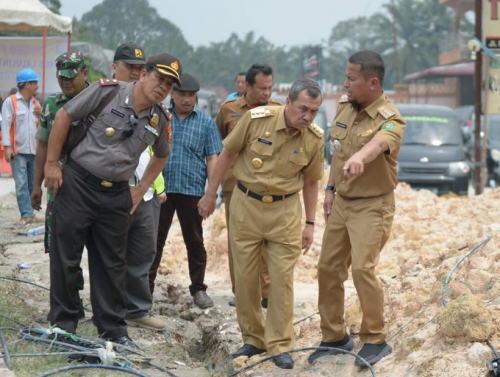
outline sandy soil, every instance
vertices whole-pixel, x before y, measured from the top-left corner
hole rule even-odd
[[[374,366],[377,376],[451,376],[487,376],[486,362],[495,358],[485,342],[488,338],[494,346],[500,347],[497,330],[499,326],[500,297],[500,238],[497,233],[500,228],[500,190],[494,190],[477,197],[438,197],[428,191],[415,191],[402,183],[396,191],[397,209],[391,236],[381,256],[378,273],[385,292],[385,310],[389,342],[395,351]],[[236,369],[260,359],[237,360],[233,366],[225,358],[242,344],[234,310],[226,304],[231,296],[227,259],[227,242],[222,207],[205,224],[206,247],[209,254],[207,277],[208,292],[216,303],[216,307],[204,311],[194,308],[187,288],[189,284],[186,253],[179,226],[176,220],[165,247],[153,312],[167,320],[170,338],[144,330],[131,329],[130,333],[141,349],[161,365],[172,368],[181,376],[201,376],[216,375],[232,367]],[[18,215],[14,193],[0,195],[0,275],[25,279],[49,287],[48,258],[42,251],[42,236],[28,237],[17,234],[27,229],[15,225]],[[322,193],[317,208],[315,241],[310,252],[299,259],[295,274],[295,316],[297,320],[317,312],[317,265],[324,226],[322,215]],[[312,366],[307,363],[308,352],[293,353],[296,368],[292,371],[281,371],[268,361],[252,369],[246,375],[259,376],[370,376],[371,372],[354,367],[353,357],[348,355],[324,357]],[[23,304],[33,308],[33,320],[47,326],[48,294],[32,286],[20,284],[17,289],[22,290]],[[355,352],[360,348],[358,333],[362,314],[353,285],[350,279],[346,284],[346,322],[356,343]],[[296,348],[318,345],[321,338],[318,315],[313,316],[295,325]],[[472,254],[455,270],[448,284],[443,283],[454,266],[474,245],[490,236],[491,240]],[[6,291],[12,283],[0,280],[0,291]],[[89,306],[88,284],[82,295]],[[442,301],[443,291],[447,306],[445,310]],[[146,370],[151,375],[163,375],[151,370]],[[28,264],[29,268],[20,268],[20,264]],[[0,180],[0,188],[6,184]]]

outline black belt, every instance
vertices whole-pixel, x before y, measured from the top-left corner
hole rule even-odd
[[[128,181],[113,182],[113,181],[104,180],[92,174],[78,164],[72,159],[67,159],[66,164],[78,173],[83,176],[84,179],[105,188],[122,189],[129,187]]]
[[[243,193],[252,198],[256,199],[265,203],[271,203],[277,201],[283,200],[293,195],[295,195],[295,193],[293,193],[285,195],[261,195],[251,191],[247,189],[244,185],[239,182],[238,181],[237,186]]]

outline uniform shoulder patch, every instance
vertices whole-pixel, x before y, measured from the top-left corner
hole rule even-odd
[[[345,103],[349,101],[348,99],[348,95],[346,94],[344,94],[340,97],[339,102],[340,103]]]
[[[395,114],[395,112],[389,109],[385,106],[382,106],[377,109],[377,111],[386,119],[388,119],[394,116]]]
[[[253,119],[262,118],[274,115],[274,113],[269,109],[265,107],[258,107],[250,110],[252,120]]]
[[[171,113],[163,103],[156,104],[160,109],[163,114],[165,115],[169,122],[171,120],[172,116],[172,114]]]
[[[386,122],[382,125],[381,130],[386,130],[393,131],[394,127],[394,123],[392,122]]]
[[[308,128],[314,135],[321,139],[322,139],[324,134],[324,130],[319,127],[319,126],[312,122]]]
[[[119,85],[118,80],[114,79],[104,78],[100,78],[98,81],[101,86],[114,86]]]

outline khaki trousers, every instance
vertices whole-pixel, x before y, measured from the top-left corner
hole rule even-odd
[[[230,229],[230,239],[233,258],[235,277],[236,310],[244,344],[250,344],[261,349],[265,348],[269,354],[276,354],[294,349],[293,315],[293,277],[295,264],[301,252],[302,236],[300,200],[298,194],[283,200],[270,203],[265,203],[247,196],[238,189],[233,192],[231,204]],[[260,264],[263,242],[267,244],[267,259],[270,278],[269,304],[265,324],[260,301]]]
[[[228,254],[230,274],[233,295],[235,292],[235,279],[234,274],[233,259],[231,251],[229,232],[230,202],[233,192],[231,191],[223,191],[224,198],[226,223],[228,234]],[[269,290],[270,282],[269,273],[267,265],[267,249],[265,243],[262,243],[262,249],[260,267],[260,274],[261,290],[262,298],[269,298]],[[236,186],[234,190],[239,190]]]
[[[360,302],[363,315],[359,337],[363,343],[381,344],[386,338],[386,330],[384,324],[384,303],[383,290],[374,270],[378,263],[380,253],[389,236],[395,211],[394,192],[377,197],[357,199],[347,199],[336,195],[324,234],[321,253],[318,265],[319,298],[318,305],[321,318],[322,337],[324,342],[333,342],[341,340],[346,333],[346,327],[344,321],[344,283],[348,277],[348,268],[352,263],[352,277]]]

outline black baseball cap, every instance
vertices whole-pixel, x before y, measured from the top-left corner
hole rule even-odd
[[[140,64],[144,65],[146,63],[145,59],[145,55],[142,49],[136,43],[128,42],[121,45],[116,49],[114,57],[114,61],[122,61],[129,64],[140,65]]]
[[[182,85],[174,84],[173,89],[173,90],[181,92],[198,92],[200,89],[200,84],[198,80],[194,77],[186,73],[181,74],[181,79]]]
[[[182,66],[179,60],[175,57],[169,54],[165,53],[154,55],[149,58],[144,66],[152,68],[161,75],[170,77],[174,78],[178,85],[181,85]]]

